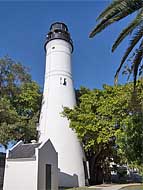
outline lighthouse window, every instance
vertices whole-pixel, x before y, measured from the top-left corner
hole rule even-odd
[[[64,85],[68,84],[67,83],[66,78],[64,78],[63,86]]]
[[[67,81],[66,78],[64,78],[60,77],[60,84],[66,86],[67,85]]]

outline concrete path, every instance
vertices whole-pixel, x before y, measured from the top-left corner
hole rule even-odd
[[[130,183],[132,184],[105,184],[88,187],[90,188],[88,189],[92,188],[96,188],[100,190],[118,190],[124,187],[136,185],[143,185],[139,183],[132,183],[134,184]]]

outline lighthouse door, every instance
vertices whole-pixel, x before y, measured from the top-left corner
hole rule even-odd
[[[52,190],[51,187],[51,165],[50,164],[46,164],[46,190]]]

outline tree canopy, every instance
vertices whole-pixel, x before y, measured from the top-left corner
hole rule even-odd
[[[36,139],[36,122],[38,122],[38,113],[40,108],[41,96],[40,88],[38,84],[36,82],[32,81],[31,76],[29,73],[28,69],[21,64],[21,63],[13,61],[10,57],[5,57],[0,59],[0,143],[6,147],[9,141],[17,141],[21,139],[25,142],[29,142],[32,139]]]
[[[65,108],[64,114],[70,121],[70,127],[75,130],[79,138],[83,144],[87,159],[88,159],[91,176],[90,180],[91,184],[98,183],[99,167],[103,169],[105,174],[109,173],[108,172],[110,162],[113,161],[116,163],[137,163],[139,167],[143,162],[143,142],[142,135],[143,137],[142,113],[140,108],[143,104],[142,100],[143,96],[142,91],[142,83],[138,83],[137,90],[138,92],[136,97],[134,97],[134,102],[136,106],[133,105],[132,97],[133,85],[132,83],[124,85],[121,85],[113,87],[106,85],[103,86],[103,90],[96,89],[92,90],[85,88],[81,88],[77,93],[79,98],[77,106],[73,109]],[[98,175],[96,174],[98,171]]]

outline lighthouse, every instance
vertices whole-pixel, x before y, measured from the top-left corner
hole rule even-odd
[[[51,25],[50,30],[47,36],[45,45],[46,59],[45,78],[43,96],[42,105],[39,124],[39,143],[50,139],[55,149],[58,154],[58,166],[59,186],[64,187],[69,187],[84,186],[85,184],[84,164],[85,162],[84,154],[80,143],[74,130],[69,127],[69,122],[62,114],[64,107],[73,108],[76,104],[75,93],[73,85],[72,74],[72,66],[71,57],[73,50],[73,43],[71,39],[70,34],[67,27],[64,23],[57,22]]]

